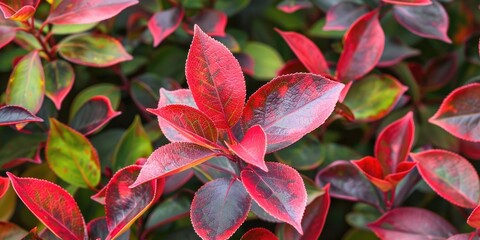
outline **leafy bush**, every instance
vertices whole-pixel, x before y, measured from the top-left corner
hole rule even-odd
[[[0,75],[3,79],[0,115],[0,239],[245,239],[477,239],[480,226],[480,180],[476,169],[480,158],[480,34],[474,30],[480,23],[477,4],[469,1],[408,0],[356,1],[287,0],[283,1],[218,0],[212,1],[112,0],[0,0],[0,62]]]

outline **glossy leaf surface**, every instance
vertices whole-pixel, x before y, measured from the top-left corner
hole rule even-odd
[[[133,187],[156,178],[168,176],[195,166],[204,162],[217,155],[209,149],[192,143],[182,143],[172,143],[164,145],[156,150],[150,155],[142,169],[138,178],[132,186]]]
[[[155,202],[163,191],[164,179],[150,181],[139,185],[133,188],[129,187],[136,179],[141,169],[141,166],[132,165],[118,171],[112,178],[108,184],[106,189],[105,198],[106,205],[105,206],[106,218],[109,234],[106,239],[113,239],[125,232],[134,222],[138,218]]]
[[[46,96],[50,98],[54,103],[57,109],[61,109],[61,104],[66,96],[70,91],[74,83],[75,75],[72,66],[68,63],[62,60],[56,60],[46,64],[44,67]]]
[[[343,103],[348,106],[353,113],[356,121],[374,121],[382,118],[392,110],[403,94],[408,89],[393,77],[389,75],[370,75],[353,83],[344,100]],[[368,94],[374,92],[376,94]]]
[[[453,135],[457,137],[465,140],[479,142],[480,138],[480,83],[472,83],[458,88],[448,95],[443,101],[438,111],[428,121],[442,128]]]
[[[425,6],[393,6],[393,14],[395,18],[400,24],[413,33],[422,37],[441,40],[447,43],[451,43],[451,41],[447,34],[449,22],[447,13],[441,4],[436,1],[432,1],[432,4]]]
[[[235,232],[245,220],[250,209],[251,202],[251,198],[240,181],[226,178],[221,178],[210,182],[201,187],[196,193],[192,203],[190,215],[193,226],[197,234],[203,239],[227,239],[232,236]]]
[[[364,15],[352,24],[344,37],[344,48],[337,65],[337,79],[342,82],[349,82],[360,78],[373,69],[380,59],[381,56],[384,49],[385,40],[385,36],[378,18],[379,11],[375,10]]]
[[[382,239],[407,239],[411,240],[432,239],[445,239],[457,233],[456,229],[450,225],[450,224],[435,213],[423,209],[410,207],[403,207],[394,209],[388,212],[376,221],[368,225],[370,229],[374,231],[377,236]],[[422,227],[418,227],[420,223]]]
[[[275,29],[283,38],[295,54],[297,57],[310,72],[316,74],[328,74],[329,70],[328,65],[322,53],[318,47],[309,39],[303,35],[295,32],[288,32]]]
[[[242,236],[241,240],[278,240],[278,239],[273,233],[268,230],[264,228],[253,228],[248,231]]]
[[[260,125],[256,125],[247,130],[242,141],[236,144],[232,144],[226,143],[229,149],[246,162],[260,168],[264,171],[268,171],[267,167],[264,159],[266,151],[267,143],[266,135],[264,131]]]
[[[52,118],[50,120],[50,128],[49,136],[47,140],[45,153],[47,161],[50,167],[55,173],[57,175],[65,181],[75,186],[87,188],[88,187],[94,187],[100,182],[100,165],[97,152],[96,151],[88,140],[81,134],[76,131]]]
[[[160,126],[164,125],[168,125],[172,127],[190,141],[206,147],[215,146],[218,138],[218,132],[212,120],[202,112],[192,107],[180,104],[172,104],[156,109],[148,109],[148,111],[156,115],[161,123]]]
[[[54,7],[46,21],[55,24],[83,24],[97,22],[110,18],[116,15],[126,8],[138,3],[138,0],[63,0],[55,7]]]
[[[464,158],[452,152],[444,150],[428,150],[426,151],[410,155],[417,163],[417,167],[421,176],[425,181],[435,192],[448,201],[459,206],[466,208],[475,208],[478,203],[480,195],[480,181],[477,173],[472,165]]]
[[[39,51],[33,51],[21,58],[15,66],[10,76],[5,94],[6,94],[6,103],[10,105],[15,105],[22,106],[33,114],[37,113],[42,105],[45,91],[45,79],[44,72],[39,55]],[[24,93],[28,92],[28,94]]]
[[[83,240],[86,236],[85,221],[75,201],[72,196],[59,186],[48,181],[31,178],[20,178],[8,172],[7,174],[15,191],[21,200],[34,215],[58,237],[66,239],[76,239]]]
[[[352,2],[346,1],[344,2],[340,2],[336,5],[330,8],[327,13],[326,19],[326,23],[323,29],[328,31],[335,30],[344,30],[348,29],[351,25],[353,23],[360,17],[368,12],[367,6],[359,4]]]
[[[155,13],[150,19],[148,23],[148,28],[154,39],[153,43],[155,47],[159,45],[162,41],[176,30],[180,24],[182,19],[184,15],[184,11],[181,6],[177,6],[172,8]]]
[[[223,129],[233,126],[240,119],[246,96],[246,88],[243,75],[239,64],[230,51],[223,45],[207,35],[197,26],[187,59],[186,66],[186,75],[187,81],[198,108],[208,116],[209,116],[217,127]]]
[[[121,112],[114,111],[108,98],[104,96],[96,96],[92,98],[79,108],[79,109],[75,114],[69,124],[72,128],[85,135],[92,134],[105,125],[113,118],[121,114]]]
[[[242,120],[244,124],[244,128],[248,128],[255,125],[261,125],[267,136],[267,154],[290,145],[308,133],[320,126],[329,116],[333,111],[343,85],[332,81],[318,75],[310,74],[298,73],[296,74],[279,76],[257,90],[247,101],[243,114]]]
[[[301,223],[304,212],[306,207],[307,195],[303,181],[301,177],[296,170],[286,165],[278,163],[268,162],[266,164],[269,171],[265,172],[259,169],[247,168],[241,172],[241,179],[247,191],[252,197],[266,212],[279,219],[291,225],[301,234],[303,234]]]
[[[34,115],[26,109],[22,107],[18,106],[7,105],[7,106],[0,107],[0,126],[17,124],[21,123],[34,122],[41,122],[44,120]]]
[[[122,62],[127,61],[132,59],[132,56],[126,52],[124,48],[118,40],[107,35],[86,33],[82,34],[72,35],[62,40],[58,45],[58,50],[61,56],[69,61],[77,64],[95,67],[107,67]]]

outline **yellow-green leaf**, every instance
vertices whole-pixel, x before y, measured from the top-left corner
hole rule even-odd
[[[99,160],[97,152],[89,141],[81,134],[52,118],[50,120],[50,129],[45,152],[47,161],[50,167],[55,173],[58,176],[65,181],[75,186],[86,188],[88,187],[93,188],[100,182],[101,172]]]

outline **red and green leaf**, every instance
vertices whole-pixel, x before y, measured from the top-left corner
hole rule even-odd
[[[187,33],[195,35],[195,25],[202,29],[205,33],[211,36],[225,36],[225,30],[228,18],[224,12],[213,9],[202,9],[198,14],[192,17],[186,19],[182,27]]]
[[[241,116],[246,95],[246,88],[244,78],[239,64],[230,51],[223,45],[209,36],[196,26],[194,35],[187,59],[186,66],[186,75],[187,81],[198,108],[208,116],[209,116],[217,127],[223,129],[228,128],[236,124]]]
[[[322,53],[318,47],[309,39],[303,35],[295,32],[288,32],[275,29],[283,38],[295,54],[297,57],[310,72],[316,74],[328,74],[329,70],[328,65]]]
[[[240,181],[233,179],[221,178],[209,182],[200,188],[195,194],[191,207],[190,215],[192,223],[196,233],[203,239],[227,239],[232,236],[235,232],[246,219],[251,205],[251,198]]]
[[[449,151],[436,149],[437,150],[429,150],[422,152],[409,155],[417,162],[417,167],[421,176],[425,181],[435,192],[448,201],[456,205],[466,208],[475,208],[479,202],[480,196],[480,181],[477,173],[471,163],[461,156]]]
[[[28,234],[28,232],[23,229],[15,224],[13,223],[0,221],[0,239],[10,240],[19,239],[25,239],[25,238]]]
[[[13,187],[18,196],[31,212],[48,228],[58,237],[64,239],[77,239],[82,240],[86,238],[85,222],[76,202],[72,196],[59,186],[48,181],[31,178],[20,178],[10,173],[7,173]]]
[[[190,141],[206,147],[211,147],[216,145],[218,137],[218,132],[212,120],[202,112],[192,107],[180,104],[172,104],[156,109],[146,109],[157,116],[160,125],[168,125],[172,127]]]
[[[278,239],[273,233],[268,230],[264,228],[253,228],[248,231],[242,236],[240,240],[278,240]]]
[[[303,234],[301,223],[305,209],[307,200],[307,193],[302,179],[299,173],[291,167],[279,163],[267,162],[266,164],[269,171],[265,173],[263,170],[254,168],[246,168],[241,173],[241,179],[247,191],[258,204],[268,213],[274,217],[291,225],[301,234]]]
[[[172,8],[155,13],[150,19],[148,23],[148,28],[153,37],[153,44],[156,48],[163,40],[174,32],[178,27],[183,19],[184,13],[183,7],[177,6]]]
[[[0,0],[0,11],[2,12],[5,19],[13,20],[18,21],[26,21],[32,17],[35,13],[37,7],[41,0]]]
[[[367,225],[380,239],[433,239],[445,239],[457,233],[457,230],[449,223],[436,214],[425,209],[409,207],[404,207],[402,208],[397,208],[390,211],[374,222]]]
[[[0,26],[0,49],[7,45],[12,41],[14,40],[16,35],[16,31],[15,28],[8,26]]]
[[[462,139],[470,141],[479,142],[480,138],[480,83],[471,83],[473,84],[466,85],[456,89],[444,99],[439,109],[429,120],[429,122],[438,126],[455,136]]]
[[[334,6],[330,8],[327,12],[326,19],[326,23],[322,29],[328,31],[336,30],[336,31],[348,29],[354,22],[369,11],[367,6],[352,2],[344,1],[346,2],[340,2]]]
[[[6,105],[7,106],[0,107],[0,126],[11,125],[12,125],[31,122],[43,122],[43,119],[36,116],[23,107],[18,106]]]
[[[87,188],[88,187],[93,188],[99,183],[101,175],[100,165],[97,152],[87,138],[80,133],[52,118],[50,120],[50,130],[46,145],[45,154],[48,163],[53,172],[63,180],[75,186]]]
[[[432,1],[432,4],[424,6],[403,6],[397,5],[393,7],[393,14],[396,20],[403,26],[411,32],[422,37],[441,40],[447,43],[451,43],[451,41],[447,34],[449,22],[447,13],[441,4],[436,1]]]
[[[8,189],[10,184],[9,183],[9,178],[5,177],[0,177],[0,199],[4,196]]]
[[[72,35],[62,40],[58,45],[58,50],[60,55],[69,61],[77,64],[95,67],[106,67],[114,65],[118,63],[131,60],[132,56],[126,52],[124,48],[118,40],[107,35],[90,33],[83,33],[81,34]]]
[[[106,205],[105,203],[106,220],[109,233],[106,239],[114,239],[126,231],[160,196],[163,191],[164,179],[150,181],[143,183],[132,188],[128,187],[133,184],[140,172],[142,166],[132,165],[119,170],[111,179],[106,188],[105,199]]]
[[[277,77],[256,91],[248,100],[245,107],[242,118],[244,128],[247,129],[255,125],[261,125],[267,136],[267,154],[288,146],[295,142],[308,133],[320,126],[330,115],[333,111],[343,85],[318,75],[302,73],[297,74],[285,75]]]
[[[385,39],[385,35],[379,21],[378,15],[379,15],[378,9],[364,15],[352,24],[344,37],[344,48],[337,65],[337,79],[342,82],[349,82],[360,78],[372,70],[380,59],[384,49]]]
[[[232,144],[226,143],[229,149],[246,162],[260,168],[264,171],[268,171],[267,167],[264,159],[266,151],[267,143],[266,135],[261,126],[255,125],[247,130],[241,142]]]
[[[72,128],[85,135],[89,135],[95,132],[99,129],[105,125],[112,119],[122,113],[114,111],[111,105],[109,98],[99,95],[101,96],[96,96],[87,101],[85,104],[80,107],[73,117],[69,124]]]
[[[74,83],[75,75],[73,68],[70,64],[62,60],[56,60],[46,64],[44,67],[46,96],[50,98],[54,103],[57,109],[59,110],[64,99],[70,91]]]
[[[139,0],[62,0],[57,6],[53,6],[51,11],[46,21],[53,24],[83,24],[97,22],[111,18],[118,14],[127,7],[137,4]]]
[[[146,163],[144,164],[138,177],[132,187],[134,187],[154,179],[171,175],[185,170],[200,164],[217,155],[216,153],[207,148],[191,143],[179,143],[171,143],[163,146],[154,151],[148,158]]]
[[[44,72],[39,55],[39,51],[33,51],[21,58],[15,66],[10,76],[5,94],[6,94],[5,100],[8,105],[15,105],[22,106],[33,114],[37,113],[42,105],[45,91],[45,79]]]

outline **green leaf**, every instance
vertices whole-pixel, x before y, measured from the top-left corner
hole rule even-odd
[[[268,45],[258,42],[249,42],[245,47],[244,51],[254,59],[254,77],[260,80],[269,80],[277,75],[278,70],[284,65],[284,61],[276,50]]]
[[[153,151],[149,136],[148,136],[143,127],[139,116],[136,116],[132,124],[123,135],[117,145],[115,151],[113,155],[113,162],[114,170],[117,170],[129,165],[134,164],[137,159],[143,157],[148,157]]]
[[[46,145],[45,155],[50,167],[55,173],[58,176],[65,181],[73,185],[84,188],[88,187],[93,188],[100,182],[101,172],[99,160],[97,152],[89,141],[81,134],[52,118],[50,118],[50,127],[51,127]]]
[[[18,105],[25,108],[34,114],[37,113],[41,106],[43,101],[45,90],[45,77],[38,51],[34,51],[21,58],[20,60],[14,68],[9,80],[6,92],[6,103],[10,105]]]
[[[62,60],[56,60],[46,64],[44,69],[45,71],[46,90],[46,94],[54,103],[57,109],[60,109],[62,101],[67,95],[71,89],[73,85],[75,76],[74,71],[72,67],[69,63]]]
[[[82,24],[78,24],[60,25],[53,25],[52,29],[52,33],[58,35],[62,35],[78,33],[84,32],[89,30],[95,27],[98,23],[99,22],[93,22],[95,23]]]
[[[320,143],[314,136],[308,135],[301,139],[290,146],[275,153],[277,160],[281,162],[291,166],[299,170],[309,170],[313,169],[317,167],[324,161],[325,157],[325,150]]]
[[[344,103],[351,109],[355,116],[355,121],[374,121],[382,118],[392,110],[400,98],[407,89],[407,88],[394,78],[388,75],[370,75],[353,83],[344,101]]]
[[[114,65],[121,62],[127,61],[132,59],[132,56],[127,53],[124,48],[118,40],[107,35],[86,33],[82,34],[72,35],[62,40],[58,45],[58,50],[61,56],[69,61],[77,64],[95,67],[106,67]]]
[[[95,85],[89,87],[80,92],[75,98],[71,106],[70,112],[69,119],[72,120],[76,113],[80,108],[82,106],[87,102],[94,96],[102,95],[108,97],[114,110],[117,110],[120,102],[121,94],[119,87],[115,85],[108,83],[104,83]]]

